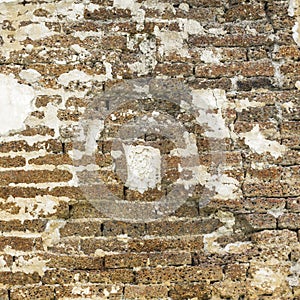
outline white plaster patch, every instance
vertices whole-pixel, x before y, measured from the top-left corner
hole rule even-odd
[[[192,93],[193,99],[193,103],[199,110],[199,114],[197,118],[198,123],[202,125],[206,125],[206,129],[205,134],[207,137],[218,138],[226,138],[230,136],[228,127],[226,126],[225,121],[222,115],[222,109],[227,105],[227,101],[225,91],[220,89],[204,89],[200,90],[194,90]]]
[[[97,81],[103,81],[107,80],[108,77],[105,75],[89,75],[82,71],[78,70],[73,70],[69,72],[61,74],[58,78],[58,83],[64,86],[68,86],[70,82],[75,81],[85,82],[89,82],[90,85],[92,83],[88,81],[96,80]]]
[[[90,287],[84,288],[79,286],[75,286],[74,288],[73,286],[72,293],[72,294],[77,295],[89,295],[90,293]]]
[[[267,268],[262,268],[257,270],[253,275],[253,279],[251,281],[251,285],[264,290],[273,291],[277,288],[282,284],[282,279],[283,277],[281,273],[277,272],[275,272],[269,268],[265,267]]]
[[[136,0],[114,0],[113,5],[115,7],[123,9],[132,9],[134,7],[135,1]]]
[[[273,157],[277,158],[283,155],[286,151],[287,150],[285,146],[280,144],[276,141],[272,141],[265,139],[265,138],[262,134],[259,129],[259,125],[258,124],[249,132],[245,133],[241,133],[240,136],[241,137],[245,138],[245,144],[249,146],[252,151],[257,153],[260,154],[269,152]]]
[[[40,24],[31,24],[21,27],[16,31],[16,35],[15,36],[18,41],[22,41],[26,39],[28,37],[33,40],[36,40],[48,37],[54,35],[54,32],[50,31],[49,28],[42,23],[38,23]]]
[[[252,101],[250,102],[247,97],[246,99],[236,100],[235,103],[235,108],[237,112],[242,112],[244,110],[248,110],[248,108],[253,107],[261,107],[265,106],[265,103],[254,101]]]
[[[206,49],[202,51],[200,58],[203,62],[208,63],[220,63],[220,60],[222,57],[220,53],[221,52],[217,50],[213,51],[208,49]]]
[[[22,70],[19,74],[20,77],[30,83],[33,83],[37,81],[41,78],[41,74],[37,71],[33,69],[28,69],[26,70]]]
[[[157,25],[156,27],[155,25],[154,31],[155,35],[160,38],[161,42],[161,44],[158,50],[162,57],[165,54],[177,53],[184,57],[189,57],[188,49],[183,45],[184,38],[187,36],[185,33],[172,31],[168,31],[160,30]]]
[[[43,276],[45,272],[46,268],[46,263],[50,260],[43,260],[38,257],[34,257],[30,259],[26,260],[25,260],[23,256],[19,256],[12,266],[12,272],[14,273],[19,272],[23,272],[26,274],[32,274],[36,272],[41,276]]]
[[[51,246],[59,242],[60,238],[60,233],[59,229],[63,227],[66,223],[66,221],[58,220],[49,220],[47,224],[46,228],[42,235],[44,249],[47,250],[47,247]]]
[[[131,189],[136,190],[142,193],[150,188],[155,188],[157,184],[161,182],[161,157],[159,149],[148,146],[137,145],[137,146],[123,144],[124,149],[127,163],[127,179],[125,185]]]
[[[13,220],[17,219],[23,222],[28,219],[30,220],[35,219],[41,215],[42,213],[47,216],[48,214],[52,214],[56,212],[56,208],[59,203],[59,199],[55,197],[51,196],[37,196],[34,198],[15,198],[11,196],[6,200],[0,200],[4,203],[11,204],[11,205],[19,208],[18,214],[13,214],[8,210],[0,210],[0,220]]]
[[[207,187],[211,190],[213,190],[214,189],[217,193],[215,197],[215,198],[228,199],[235,199],[240,192],[239,183],[239,181],[234,178],[230,177],[225,174],[223,174],[219,176],[217,175],[213,175],[207,183],[206,186]]]
[[[33,111],[32,102],[35,96],[33,88],[27,85],[19,84],[13,75],[6,75],[0,74],[0,87],[1,95],[0,102],[1,106],[0,115],[0,134],[6,134],[12,130],[18,130],[24,128],[24,122],[29,113]]]

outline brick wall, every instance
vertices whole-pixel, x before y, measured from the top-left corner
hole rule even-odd
[[[300,218],[300,58],[298,30],[299,10],[297,0],[188,0],[184,1],[98,0],[73,1],[3,0],[0,4],[0,142],[0,299],[283,299],[300,299],[300,245],[299,240]],[[83,121],[95,121],[97,116],[105,116],[91,144],[85,144],[86,137],[78,143],[78,133]],[[165,123],[162,133],[144,132],[140,122],[138,134],[133,139],[130,124],[137,127],[137,121]],[[177,204],[169,210],[146,211],[166,195]],[[121,133],[133,142],[122,150],[118,141]],[[115,199],[125,200],[130,209],[121,209]],[[98,112],[98,104],[106,110],[105,114]],[[92,154],[88,151],[87,146],[92,146]],[[97,203],[104,198],[109,201]]]

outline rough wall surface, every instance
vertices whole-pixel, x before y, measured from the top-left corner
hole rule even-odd
[[[257,0],[188,0],[184,1],[98,0],[71,1],[45,0],[0,0],[0,132],[1,136],[0,155],[0,299],[270,299],[300,299],[300,95],[300,56],[298,30],[299,10],[297,1]],[[168,193],[181,177],[180,153],[197,156],[199,164],[186,175],[195,188],[174,212],[155,221],[119,220],[103,213],[86,199],[87,192],[80,185],[72,138],[88,104],[93,103],[96,95],[110,95],[110,91],[126,82],[140,77],[157,79],[167,83],[165,93],[179,95],[178,87],[187,89],[191,100],[197,109],[197,118],[191,117],[170,98],[168,104],[161,103],[158,89],[156,95],[133,101],[119,107],[104,120],[102,133],[97,138],[98,150],[93,168],[113,194],[129,202],[154,201]],[[123,145],[127,163],[127,178],[115,172],[114,161],[121,153],[112,150],[112,140],[122,127],[139,116],[155,117],[161,113],[168,114],[185,126],[184,136],[189,147],[180,151],[172,139],[153,134],[147,134],[134,145]],[[214,154],[222,152],[222,164],[214,166]],[[210,193],[204,204],[201,197],[207,189]],[[213,168],[219,169],[213,176]]]

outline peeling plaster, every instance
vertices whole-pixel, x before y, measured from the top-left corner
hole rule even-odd
[[[155,188],[157,184],[159,184],[161,180],[161,157],[159,149],[148,146],[144,146],[140,145],[136,146],[122,144],[124,149],[127,163],[127,179],[125,185],[130,189],[139,191],[140,193],[144,193],[147,189],[151,188]]]
[[[255,125],[255,126],[250,132],[244,133],[240,133],[239,136],[245,138],[245,144],[249,146],[252,151],[257,153],[260,154],[267,153],[269,152],[273,157],[277,158],[283,155],[286,151],[286,146],[280,144],[276,141],[271,141],[266,139],[260,131],[259,129],[259,125]]]
[[[24,84],[19,84],[13,75],[6,75],[0,74],[0,86],[1,96],[0,101],[1,105],[0,116],[1,121],[0,126],[0,134],[6,134],[13,130],[19,130],[25,128],[24,122],[27,117],[34,109],[32,105],[32,102],[35,96],[34,88]]]

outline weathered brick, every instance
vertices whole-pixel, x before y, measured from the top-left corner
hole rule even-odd
[[[156,252],[172,250],[198,250],[203,249],[203,236],[181,236],[183,237],[169,238],[159,238],[161,237],[155,238],[134,239],[128,241],[128,247],[130,251],[135,252]]]
[[[10,299],[13,300],[23,300],[21,299],[28,300],[35,299],[54,300],[55,298],[54,286],[31,286],[30,288],[26,287],[17,287],[12,289],[10,293]]]
[[[192,267],[188,266],[182,267],[171,267],[161,268],[143,269],[137,272],[137,283],[158,283],[169,282],[173,283],[178,282],[189,282],[205,280],[211,280],[215,281],[220,280],[223,278],[222,268],[217,265],[208,265],[202,264],[204,265]]]
[[[91,239],[86,238],[81,240],[81,249],[84,253],[88,255],[97,253],[102,254],[103,257],[106,251],[107,252],[111,252],[109,251],[116,252],[114,251],[120,252],[125,251],[127,248],[127,242],[125,241],[121,238],[120,239],[116,238],[99,238],[97,239],[93,238],[89,238]]]
[[[255,214],[254,213],[250,214],[244,215],[246,219],[249,223],[255,230],[270,229],[275,229],[277,225],[277,223],[276,219],[273,215],[267,214]]]
[[[101,221],[98,222],[96,221],[78,222],[74,221],[76,222],[68,222],[59,230],[60,234],[61,237],[72,236],[83,236],[81,237],[88,236],[97,236],[101,235]]]
[[[46,270],[42,278],[42,283],[52,285],[57,284],[62,285],[67,284],[82,283],[86,283],[88,280],[89,273],[85,271],[70,271],[62,269],[57,269],[55,270]]]
[[[274,68],[271,62],[265,61],[251,62],[233,62],[229,64],[225,64],[221,65],[220,64],[202,65],[197,66],[195,72],[196,76],[200,77],[213,78],[224,77],[224,76],[228,77],[232,77],[240,75],[247,77],[266,76],[274,76]]]
[[[0,184],[3,185],[7,185],[11,183],[34,183],[51,182],[68,181],[72,179],[72,174],[67,171],[59,170],[55,169],[57,170],[51,171],[46,170],[42,171],[38,170],[24,171],[23,170],[19,171],[4,171],[0,172]]]
[[[56,299],[64,299],[68,298],[75,299],[82,299],[82,297],[87,298],[87,297],[97,299],[103,299],[108,298],[114,300],[119,300],[122,296],[122,285],[97,284],[93,285],[89,284],[87,285],[62,285],[55,288],[55,293]]]
[[[125,234],[129,236],[142,236],[146,234],[146,231],[145,224],[141,223],[130,223],[118,221],[104,221],[103,224],[103,235],[106,236],[113,236]]]
[[[191,264],[191,257],[190,253],[184,252],[165,252],[165,253],[133,254],[134,253],[124,254],[120,254],[110,255],[105,257],[105,267],[110,268],[129,268],[140,267],[164,265],[182,265]]]
[[[15,250],[22,251],[33,251],[35,247],[36,243],[36,240],[33,238],[26,238],[14,236],[8,237],[1,236],[0,239],[0,250],[2,251],[6,249],[4,248],[11,248]]]
[[[125,295],[125,299],[164,299],[168,297],[168,289],[166,286],[162,285],[132,285],[130,286],[125,286],[125,290],[124,295]]]
[[[21,167],[25,166],[26,162],[25,158],[20,156],[15,156],[17,157],[0,157],[0,167],[5,168],[17,167]]]
[[[278,220],[278,227],[281,228],[294,229],[292,230],[299,229],[300,229],[300,216],[296,213],[286,213],[282,215],[281,215]]]
[[[157,235],[161,236],[174,235],[185,235],[189,234],[194,235],[209,233],[213,231],[222,226],[222,223],[218,219],[197,220],[187,220],[169,221],[165,221],[151,222],[147,224],[148,235]]]
[[[41,157],[31,159],[28,161],[30,164],[43,165],[48,164],[52,165],[71,164],[73,163],[72,159],[66,154],[49,154],[45,156],[39,156]]]
[[[81,256],[61,255],[45,254],[41,256],[43,257],[42,258],[47,261],[46,266],[50,268],[64,268],[68,270],[99,270],[103,269],[103,258],[99,257]]]
[[[133,283],[135,279],[134,273],[133,270],[125,269],[115,269],[111,270],[107,270],[94,272],[94,271],[89,272],[89,282],[94,283],[117,284],[115,283]]]
[[[227,10],[225,15],[225,19],[227,22],[231,22],[241,20],[255,20],[264,18],[266,16],[265,13],[263,5],[259,3],[260,4],[254,4],[250,3],[252,4],[241,4],[235,5],[231,7]]]
[[[200,283],[180,284],[176,284],[172,285],[169,289],[169,297],[171,297],[171,299],[178,299],[176,300],[185,299],[210,299],[211,297],[211,288],[210,284],[209,284],[204,281]]]

